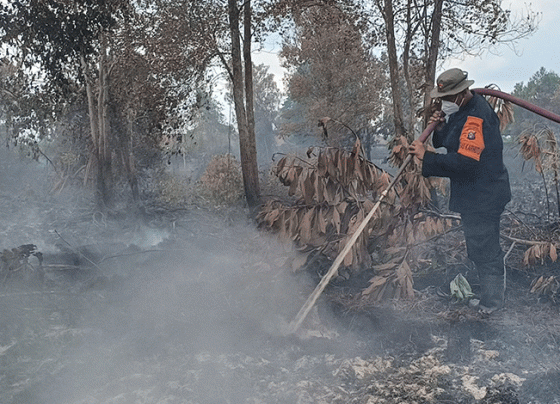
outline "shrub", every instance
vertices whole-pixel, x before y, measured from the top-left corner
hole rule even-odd
[[[212,158],[200,179],[199,190],[201,196],[214,205],[230,205],[240,200],[243,195],[243,181],[240,163],[229,153],[224,155],[217,155]]]

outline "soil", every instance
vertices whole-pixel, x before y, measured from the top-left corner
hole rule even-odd
[[[508,259],[508,289],[505,309],[485,316],[467,304],[458,304],[441,295],[451,274],[460,270],[469,278],[466,264],[415,273],[416,299],[375,304],[356,303],[355,293],[360,287],[358,280],[331,283],[296,335],[287,334],[287,326],[316,285],[316,274],[291,273],[284,267],[295,251],[255,228],[246,209],[233,208],[210,212],[192,206],[185,210],[147,208],[119,216],[106,216],[94,211],[88,199],[73,195],[45,196],[34,187],[14,190],[5,186],[0,189],[1,220],[0,248],[7,249],[33,243],[40,254],[28,256],[27,264],[8,274],[4,269],[0,293],[0,402],[37,404],[178,403],[455,403],[520,403],[525,404],[560,403],[560,307],[552,297],[530,294],[530,283],[539,275],[557,276],[558,264],[549,262],[534,269],[521,266],[522,246],[513,249]],[[513,184],[515,198],[509,209],[520,217],[544,223],[542,205],[524,171]],[[513,159],[509,171],[518,174],[519,164]]]

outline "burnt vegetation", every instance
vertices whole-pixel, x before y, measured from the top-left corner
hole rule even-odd
[[[0,136],[5,146],[0,152],[0,397],[2,403],[106,403],[110,402],[231,403],[558,403],[560,279],[558,257],[560,246],[560,174],[559,127],[495,98],[488,99],[501,119],[505,160],[512,179],[513,197],[503,216],[501,240],[507,269],[507,306],[489,317],[468,304],[479,293],[479,281],[468,260],[459,215],[447,210],[447,181],[421,176],[421,162],[412,158],[394,185],[388,189],[433,106],[427,97],[438,60],[462,52],[480,54],[503,43],[513,44],[535,31],[538,18],[533,12],[518,21],[495,0],[254,1],[116,1],[27,0],[0,4]],[[512,92],[517,96],[552,111],[560,107],[560,77],[544,68]],[[351,239],[359,235],[298,333],[287,333],[288,324]],[[281,33],[281,62],[286,70],[283,93],[267,66],[253,62],[252,47],[264,43],[269,33]],[[382,203],[362,232],[357,229],[381,197]]]

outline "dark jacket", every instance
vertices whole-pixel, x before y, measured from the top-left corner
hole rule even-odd
[[[450,210],[461,213],[496,212],[501,212],[511,198],[511,193],[508,172],[504,165],[502,152],[503,144],[499,126],[499,119],[487,101],[480,95],[473,93],[473,98],[457,112],[451,115],[448,121],[440,131],[434,131],[433,138],[433,144],[435,148],[446,147],[447,154],[426,152],[423,161],[422,174],[426,177],[430,176],[449,177],[451,190],[449,206]]]

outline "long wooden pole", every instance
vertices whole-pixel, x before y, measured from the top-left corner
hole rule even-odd
[[[289,325],[289,333],[295,333],[307,316],[319,297],[335,274],[346,256],[378,209],[382,202],[399,179],[406,167],[412,159],[412,155],[408,155],[389,185],[382,193],[374,206],[363,220],[346,245],[336,258],[328,271],[321,280],[315,289],[311,294],[294,319]],[[439,122],[435,121],[426,127],[418,139],[424,143],[428,138]]]

